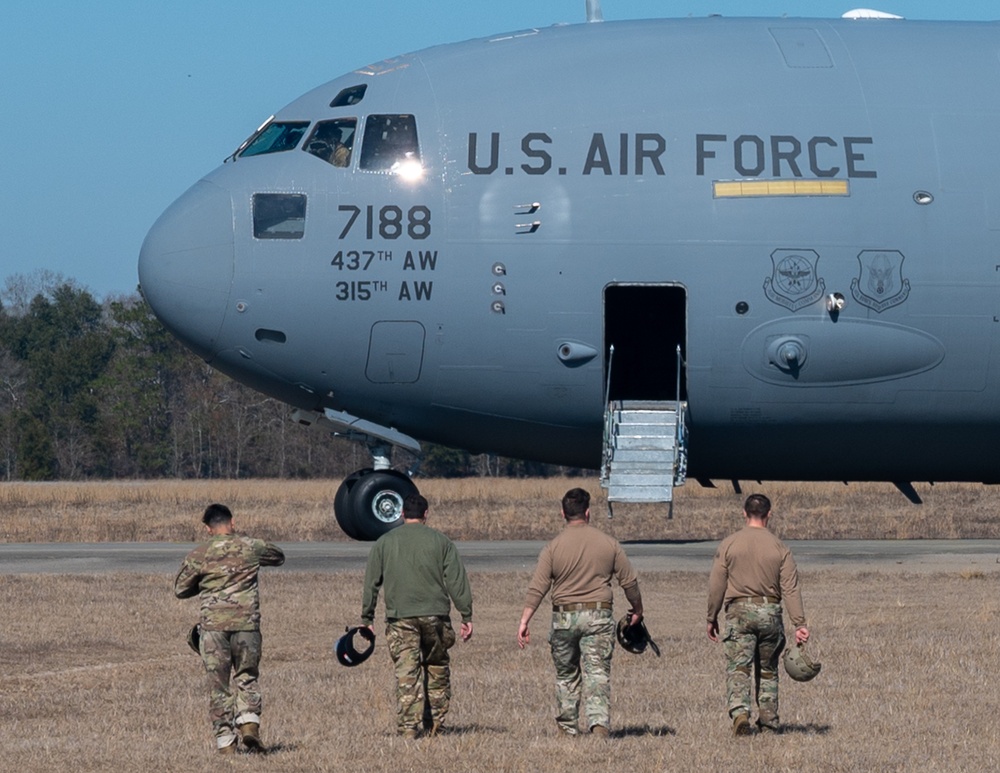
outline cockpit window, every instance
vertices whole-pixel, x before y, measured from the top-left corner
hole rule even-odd
[[[367,84],[363,84],[342,89],[330,103],[330,107],[336,107],[351,106],[360,102],[363,98],[367,88]]]
[[[294,149],[305,133],[309,125],[308,121],[298,121],[294,122],[271,122],[264,125],[248,142],[238,156],[245,157],[285,151]]]
[[[253,195],[253,228],[255,237],[261,239],[299,239],[303,237],[306,211],[306,196],[302,194],[268,193],[258,193]]]
[[[337,167],[349,167],[357,122],[355,118],[322,121],[317,123],[312,133],[303,146],[303,150]]]
[[[392,172],[398,171],[409,165],[419,166],[420,156],[414,115],[371,115],[366,120],[359,168],[366,170]]]

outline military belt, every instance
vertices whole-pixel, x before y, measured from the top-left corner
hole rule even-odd
[[[559,605],[553,605],[553,612],[564,612],[588,610],[610,610],[614,607],[611,602],[606,602],[598,601],[596,602],[582,602]]]
[[[780,603],[780,598],[772,596],[742,596],[738,597],[734,597],[727,602],[727,606],[733,603],[740,603],[742,602],[764,604],[776,604]]]

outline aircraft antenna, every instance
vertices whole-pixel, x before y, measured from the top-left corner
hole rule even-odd
[[[587,22],[604,22],[600,1],[600,0],[586,0],[586,12]]]

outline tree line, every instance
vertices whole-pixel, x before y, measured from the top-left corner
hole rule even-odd
[[[372,463],[366,450],[356,443],[292,423],[289,406],[252,390],[220,374],[182,346],[162,326],[138,293],[100,301],[73,281],[44,273],[32,278],[10,277],[0,297],[0,479],[29,481],[140,478],[342,477]],[[437,477],[575,474],[583,471],[466,452],[426,443],[420,462],[397,450],[396,466],[418,466],[420,474]]]

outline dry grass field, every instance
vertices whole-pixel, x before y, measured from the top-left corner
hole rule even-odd
[[[708,490],[691,481],[677,491],[672,520],[665,505],[616,505],[614,519],[606,519],[607,506],[596,478],[509,479],[479,478],[456,480],[418,479],[420,489],[430,501],[432,523],[456,539],[546,539],[558,528],[560,496],[571,486],[583,486],[591,492],[594,521],[621,540],[663,540],[720,539],[741,524],[740,509],[745,495],[759,491],[772,497],[775,509],[771,527],[785,539],[908,539],[995,538],[1000,536],[1000,488],[974,484],[917,485],[925,504],[912,506],[890,483],[743,483],[741,496],[727,482]],[[225,480],[73,483],[0,483],[0,542],[192,541],[202,538],[198,521],[205,506],[215,500],[233,508],[240,528],[275,541],[346,540],[332,517],[332,501],[339,481]]]
[[[352,670],[336,664],[330,645],[358,612],[360,574],[266,574],[262,578],[265,648],[262,669],[265,709],[262,731],[271,753],[220,760],[212,749],[200,661],[182,641],[197,604],[172,599],[169,576],[0,576],[0,596],[5,620],[0,639],[0,768],[12,771],[304,771],[694,771],[989,771],[1000,766],[1000,696],[993,672],[1000,657],[998,575],[973,572],[932,575],[881,574],[875,566],[871,571],[814,573],[804,575],[805,599],[823,672],[809,684],[782,679],[783,734],[733,739],[724,713],[723,654],[704,635],[704,575],[693,573],[646,573],[642,578],[650,628],[664,655],[615,653],[611,740],[557,737],[553,719],[552,666],[545,641],[545,614],[534,621],[532,644],[523,652],[516,647],[515,633],[526,577],[513,574],[473,574],[477,626],[472,640],[453,649],[454,695],[447,732],[434,739],[403,741],[394,735],[392,671],[381,635],[373,659]]]
[[[454,696],[447,732],[434,739],[403,741],[393,735],[393,676],[382,636],[372,659],[354,670],[338,666],[330,648],[346,624],[357,621],[361,574],[262,573],[265,714],[262,731],[271,753],[220,760],[212,749],[200,660],[185,647],[184,635],[197,616],[195,601],[176,601],[167,575],[0,575],[0,770],[19,771],[332,771],[690,771],[985,771],[1000,768],[1000,695],[993,672],[1000,659],[1000,563],[994,571],[970,568],[949,573],[909,574],[872,567],[802,572],[806,608],[822,673],[807,685],[782,678],[783,734],[732,739],[725,713],[722,651],[704,636],[705,572],[644,572],[641,577],[650,628],[664,655],[616,653],[613,670],[612,740],[566,739],[555,734],[551,660],[545,642],[546,614],[536,616],[530,648],[518,651],[515,636],[527,574],[473,573],[476,636],[453,650]],[[201,537],[197,519],[208,501],[230,503],[242,529],[278,541],[341,539],[329,513],[336,482],[215,481],[194,483],[0,484],[1,541],[193,541]],[[889,485],[744,484],[744,494],[762,490],[776,502],[775,530],[785,538],[996,537],[997,494],[992,488],[965,484],[919,489],[927,504],[914,508]],[[456,539],[545,539],[558,531],[558,498],[572,484],[600,493],[595,480],[421,481],[435,525]],[[624,540],[717,539],[738,526],[741,497],[728,488],[705,490],[692,483],[680,491],[673,521],[660,508],[620,507],[612,521],[595,517],[595,524]],[[603,514],[604,501],[596,499],[593,513]]]

